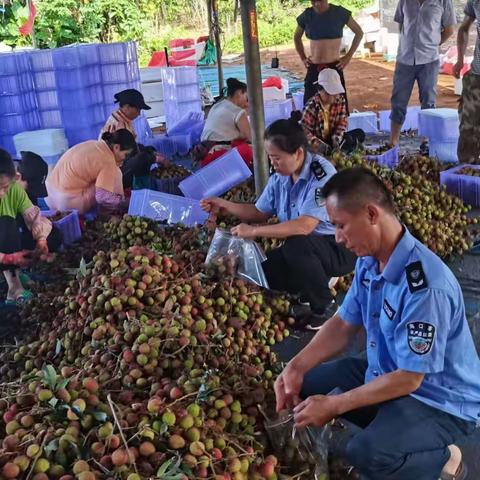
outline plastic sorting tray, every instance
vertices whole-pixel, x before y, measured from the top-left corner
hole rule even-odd
[[[419,113],[419,124],[418,135],[427,137],[431,140],[437,140],[441,141],[458,139],[459,134],[459,117],[457,109],[443,108],[431,109],[421,110]]]
[[[377,162],[380,165],[393,169],[398,165],[399,161],[399,150],[397,145],[382,154],[378,155],[366,155],[368,160]]]
[[[250,177],[252,173],[238,152],[237,148],[234,148],[181,182],[179,186],[185,196],[199,200],[210,197],[221,195]]]
[[[459,197],[466,203],[476,207],[480,207],[480,177],[477,177],[456,173],[464,167],[470,167],[476,170],[480,170],[480,165],[462,164],[440,173],[440,183],[445,186],[448,193]]]
[[[443,141],[429,140],[429,157],[436,157],[439,161],[444,162],[448,162],[457,163],[458,161],[457,149],[458,145],[458,139],[450,141]]]
[[[64,245],[68,245],[75,242],[81,238],[82,234],[80,226],[79,215],[77,210],[70,210],[66,216],[61,219],[57,221],[52,222],[61,232]],[[53,217],[57,212],[53,210],[42,210],[41,215],[48,217]]]
[[[378,127],[377,125],[378,121],[376,113],[368,111],[366,112],[355,112],[351,113],[348,119],[348,130],[358,129],[362,129],[366,133],[378,133]]]
[[[187,226],[193,226],[197,224],[202,224],[208,219],[208,214],[201,209],[199,201],[189,198],[145,189],[132,191],[128,214],[136,216],[141,216],[170,224],[174,224],[181,223]]]
[[[294,104],[296,110],[298,110],[302,111],[304,107],[304,93],[303,91],[300,91],[293,93],[292,96]]]

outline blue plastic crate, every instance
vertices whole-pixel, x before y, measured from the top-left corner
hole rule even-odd
[[[39,72],[35,72],[32,74],[34,87],[37,91],[56,90],[56,77],[54,71],[41,71]]]
[[[468,175],[460,174],[456,173],[465,167],[470,167],[476,170],[480,170],[480,165],[462,164],[451,169],[440,172],[440,183],[445,186],[448,193],[459,197],[466,203],[475,207],[480,207],[480,177],[475,177]]]
[[[80,226],[79,215],[77,210],[71,210],[66,216],[61,219],[57,221],[52,222],[62,234],[62,240],[64,245],[69,245],[73,243],[81,238],[82,234]],[[53,210],[42,210],[41,215],[48,218],[54,216],[57,212]]]
[[[26,72],[30,70],[28,58],[24,52],[19,52],[17,53],[0,53],[0,76],[14,76],[20,73]]]
[[[177,86],[182,85],[186,85],[199,84],[199,78],[198,74],[197,67],[189,66],[182,67],[167,67],[162,70],[162,82],[166,85],[173,85]]]
[[[191,133],[194,128],[199,128],[200,125],[203,129],[204,123],[204,112],[202,111],[200,112],[189,112],[177,122],[169,127],[168,134],[171,135]]]
[[[84,67],[97,65],[98,66],[100,62],[98,48],[98,44],[87,44],[83,45],[73,45],[55,49],[53,51],[53,62],[56,69],[71,70],[80,69]]]
[[[28,55],[30,62],[31,67],[34,72],[49,71],[53,71],[55,67],[53,57],[53,50],[49,49],[43,50],[37,50],[29,51]]]
[[[289,119],[293,110],[293,106],[292,99],[286,99],[288,100],[276,101],[268,102],[264,104],[265,118],[265,125],[268,126],[275,121],[282,119]]]
[[[186,197],[193,198],[198,200],[221,195],[250,177],[252,173],[238,152],[235,147],[217,159],[188,177],[178,185]]]
[[[0,136],[9,135],[14,135],[20,132],[31,130],[35,130],[39,129],[40,125],[38,116],[37,112],[34,111],[22,114],[17,114],[5,115],[0,118]]]
[[[355,112],[351,113],[348,119],[348,130],[358,129],[362,129],[366,133],[377,133],[378,129],[377,122],[378,124],[377,116],[375,112],[371,112]]]
[[[419,113],[419,124],[418,135],[427,137],[431,140],[445,141],[446,140],[456,140],[459,136],[459,117],[457,109],[443,108],[439,108],[437,109],[431,109],[421,110]]]
[[[153,134],[148,122],[148,119],[142,114],[134,120],[134,124],[135,130],[137,134],[137,143],[144,144],[148,139],[153,137]]]
[[[58,96],[61,107],[68,109],[85,108],[90,106],[103,104],[103,90],[101,85],[93,85],[77,90],[60,90]]]
[[[0,76],[0,95],[17,95],[33,91],[33,82],[32,77],[30,73],[21,73],[14,75]]]
[[[56,89],[49,91],[44,91],[36,92],[36,97],[37,105],[39,110],[54,110],[59,108],[59,100]]]
[[[70,147],[82,142],[89,140],[94,140],[98,139],[100,132],[104,125],[104,122],[84,128],[77,128],[71,127],[69,128],[65,127],[65,134],[67,138]]]
[[[14,114],[21,114],[34,110],[37,106],[35,97],[34,93],[30,92],[31,93],[27,93],[19,95],[0,95],[0,119],[3,115]]]
[[[398,146],[396,146],[380,155],[367,155],[368,160],[377,162],[380,165],[393,169],[398,165],[399,161],[399,153]]]
[[[429,156],[435,157],[442,162],[446,162],[457,163],[458,161],[457,149],[458,145],[458,139],[451,141],[441,141],[429,140]]]
[[[40,128],[44,129],[59,128],[63,128],[63,123],[61,114],[60,110],[42,110],[38,112],[40,123]]]
[[[140,77],[138,65],[136,62],[130,62],[126,63],[114,63],[102,65],[101,66],[102,84],[115,84],[123,82],[128,82],[139,81]]]
[[[188,177],[178,177],[176,178],[165,178],[167,179],[152,178],[152,181],[154,190],[165,193],[179,196],[183,196],[183,194],[179,187],[179,183]]]
[[[181,223],[187,226],[193,226],[197,224],[203,224],[208,218],[208,214],[201,209],[199,201],[189,198],[144,189],[132,191],[128,214],[136,216],[143,216],[158,221],[174,224]]]
[[[180,85],[173,87],[167,84],[163,90],[163,99],[168,101],[169,100],[184,102],[199,100],[201,98],[200,89],[198,84],[184,85]]]
[[[13,139],[13,135],[2,135],[0,132],[0,148],[1,148],[9,152],[12,157],[16,158],[16,150],[15,145]],[[0,122],[1,124],[1,119]]]
[[[292,98],[294,103],[295,110],[303,111],[304,105],[304,93],[303,91],[299,91],[292,94]]]
[[[170,139],[174,142],[176,151],[176,153],[183,156],[188,154],[193,146],[192,138],[191,134],[185,134],[183,135],[168,135]]]
[[[64,127],[69,129],[77,127],[80,128],[87,128],[94,124],[100,124],[106,121],[105,109],[104,109],[103,105],[94,105],[86,108],[68,109],[62,109],[62,118]],[[75,108],[73,104],[71,108]]]
[[[81,69],[65,69],[57,68],[55,72],[57,88],[59,92],[64,91],[68,91],[82,89],[94,85],[98,85],[102,83],[101,68],[96,65],[89,65],[91,66],[86,66]]]
[[[127,62],[137,62],[137,51],[135,42],[116,42],[118,43],[100,44],[98,45],[99,61],[103,64]]]

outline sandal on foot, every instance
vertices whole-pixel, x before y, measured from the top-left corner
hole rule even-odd
[[[462,460],[455,474],[454,475],[447,473],[442,472],[439,480],[464,480],[466,479],[468,474],[468,470],[466,465]]]

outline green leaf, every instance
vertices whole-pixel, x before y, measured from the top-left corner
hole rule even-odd
[[[51,365],[48,365],[42,369],[44,374],[43,378],[45,383],[53,390],[54,390],[56,385],[57,375],[55,368]]]
[[[59,401],[56,397],[54,397],[50,399],[48,403],[54,408],[56,407],[56,406]]]
[[[66,387],[70,381],[70,379],[62,379],[61,381],[57,382],[57,390],[58,390],[66,388]]]
[[[79,271],[81,277],[86,277],[87,273],[87,264],[84,258],[82,256],[81,262],[80,260]]]
[[[173,457],[162,464],[159,468],[157,472],[157,476],[161,478],[166,473],[169,468],[173,463]]]

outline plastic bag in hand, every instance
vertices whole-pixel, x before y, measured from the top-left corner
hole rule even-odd
[[[294,418],[293,414],[285,413],[280,415],[278,419],[274,420],[266,420],[265,425],[266,431],[275,454],[279,459],[281,464],[288,466],[288,473],[294,475],[299,475],[299,478],[319,480],[329,480],[328,453],[328,444],[331,434],[329,425],[321,428],[313,427],[305,427],[300,429],[295,426]]]
[[[208,265],[215,265],[221,268],[220,273],[235,274],[239,277],[263,287],[268,288],[268,283],[261,264],[266,260],[266,256],[260,246],[254,241],[236,237],[226,230],[217,228],[210,246],[205,263]]]

